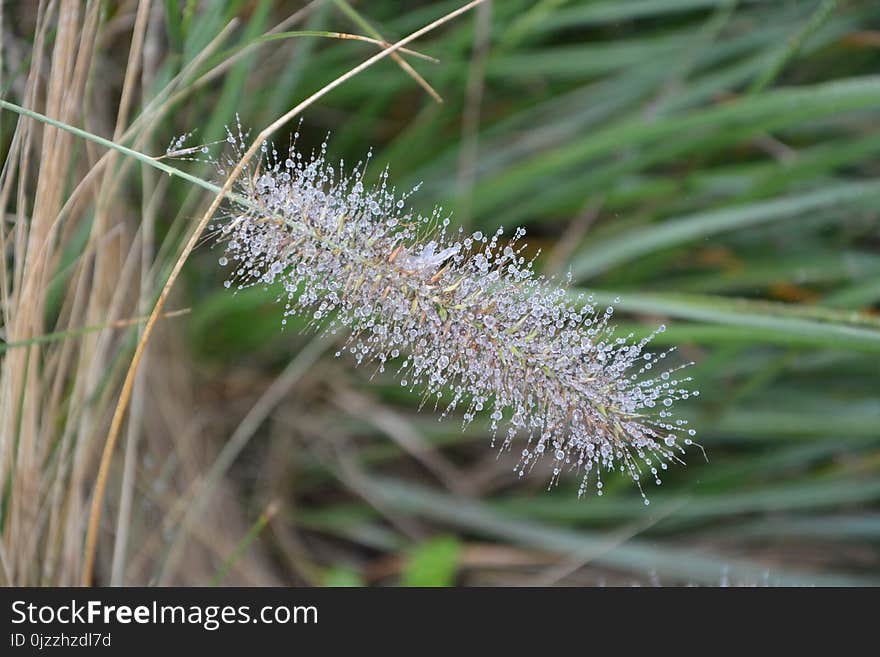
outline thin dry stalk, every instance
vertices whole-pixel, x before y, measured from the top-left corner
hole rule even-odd
[[[87,586],[91,584],[97,546],[97,540],[104,495],[113,452],[132,390],[137,369],[157,318],[184,264],[200,239],[201,235],[239,176],[259,149],[276,131],[319,99],[340,85],[412,41],[442,25],[483,2],[483,0],[475,0],[416,31],[353,68],[308,98],[261,131],[230,174],[222,188],[199,221],[174,266],[161,292],[134,352],[110,426],[104,446],[93,495],[86,538],[81,584]]]

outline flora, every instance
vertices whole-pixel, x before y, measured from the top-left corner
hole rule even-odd
[[[521,477],[543,458],[552,459],[552,483],[566,469],[580,473],[580,496],[593,487],[602,495],[602,472],[616,469],[631,476],[648,502],[640,482],[647,471],[658,485],[662,470],[680,459],[695,432],[671,410],[676,401],[700,394],[686,387],[692,378],[676,374],[684,366],[664,367],[669,352],[651,353],[645,349],[662,326],[643,340],[617,336],[610,321],[614,307],[598,308],[589,295],[572,298],[564,284],[534,272],[534,257],[526,255],[522,228],[505,242],[501,228],[493,236],[452,229],[439,208],[425,217],[407,207],[407,196],[389,186],[387,169],[374,187],[366,187],[363,181],[369,158],[350,169],[328,162],[325,143],[319,152],[306,157],[294,145],[283,156],[266,143],[259,163],[239,179],[228,218],[213,226],[226,246],[219,263],[230,270],[225,287],[281,284],[284,315],[304,314],[313,326],[333,334],[345,332],[344,348],[358,364],[370,364],[380,373],[391,367],[404,387],[423,391],[423,402],[443,407],[443,416],[460,407],[465,425],[481,412],[488,413],[502,449],[509,449],[519,435],[525,437],[516,471]],[[233,165],[246,145],[240,127],[226,138],[234,151],[225,164]]]

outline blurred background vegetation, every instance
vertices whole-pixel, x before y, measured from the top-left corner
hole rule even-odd
[[[142,367],[108,486],[95,581],[118,584],[352,585],[861,584],[880,582],[880,89],[880,4],[871,0],[489,0],[411,46],[439,61],[404,58],[443,98],[439,104],[400,62],[387,57],[307,110],[298,141],[308,151],[330,134],[329,154],[353,164],[374,148],[373,176],[387,163],[399,190],[422,184],[410,202],[424,212],[439,203],[470,231],[525,226],[542,272],[572,273],[573,286],[617,304],[621,331],[643,335],[665,322],[658,344],[678,346],[702,394],[680,408],[700,433],[685,467],[669,471],[647,508],[627,478],[608,480],[605,497],[577,500],[574,475],[548,491],[544,472],[517,480],[514,455],[493,450],[486,422],[441,421],[393,379],[335,357],[332,341],[280,325],[281,311],[271,291],[228,292],[210,243],[193,253],[167,307],[190,312],[162,320]],[[123,322],[147,314],[187,234],[212,198],[203,189],[6,111],[0,117],[3,289],[0,397],[1,579],[13,584],[75,583],[80,574],[87,509],[110,416],[142,322]],[[236,116],[256,132],[307,96],[377,51],[369,42],[277,34],[297,30],[345,32],[394,41],[463,4],[462,0],[402,1],[133,0],[74,2],[2,3],[2,97],[150,154],[159,156],[174,137],[195,130],[190,144],[219,141]],[[199,177],[216,178],[211,166],[195,161],[175,164]],[[278,135],[284,145],[297,122]]]

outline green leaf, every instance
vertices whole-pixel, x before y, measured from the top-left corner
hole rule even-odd
[[[409,554],[401,576],[401,585],[411,587],[444,587],[453,586],[461,550],[459,541],[453,537],[438,537],[422,543],[412,550]]]
[[[336,566],[328,569],[324,575],[323,585],[327,587],[363,587],[365,583],[360,573],[352,569],[340,566]]]
[[[741,341],[755,343],[776,342],[837,348],[880,353],[880,319],[860,313],[799,305],[698,295],[625,292],[590,291],[595,301],[601,305],[612,304],[620,310],[657,316],[678,318],[719,325],[729,330],[742,332]],[[572,289],[571,296],[576,297],[581,291]]]
[[[625,234],[598,242],[581,251],[572,263],[572,272],[576,279],[582,280],[657,250],[681,245],[723,233],[829,210],[839,210],[843,207],[855,208],[874,205],[880,198],[880,182],[845,183],[823,188],[815,191],[736,207],[705,211],[679,218],[666,220],[653,226],[641,227]]]
[[[725,574],[735,579],[784,586],[826,585],[851,586],[861,585],[872,586],[880,585],[880,578],[829,573],[814,573],[767,567],[745,559],[716,555],[704,548],[672,546],[596,533],[566,529],[553,525],[526,521],[492,509],[481,503],[458,499],[423,487],[388,479],[372,478],[368,485],[371,494],[391,508],[455,526],[460,529],[513,543],[632,572],[676,578],[685,582],[717,585]]]

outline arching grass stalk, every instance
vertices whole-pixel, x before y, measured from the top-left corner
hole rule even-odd
[[[239,176],[259,149],[276,131],[319,99],[340,85],[412,41],[476,6],[484,0],[473,0],[402,39],[356,66],[316,92],[261,131],[239,161],[195,227],[161,291],[132,357],[112,419],[102,454],[93,495],[84,553],[84,561],[80,582],[86,586],[91,584],[97,545],[97,539],[103,501],[111,459],[134,383],[135,374],[156,321],[175,281],[189,255],[195,247],[205,229]]]
[[[188,173],[169,164],[160,159],[141,152],[72,125],[57,120],[40,113],[4,100],[0,98],[0,107],[16,113],[66,131],[87,140],[126,155],[166,173],[180,178],[214,193],[219,194],[222,188],[215,184]]]

